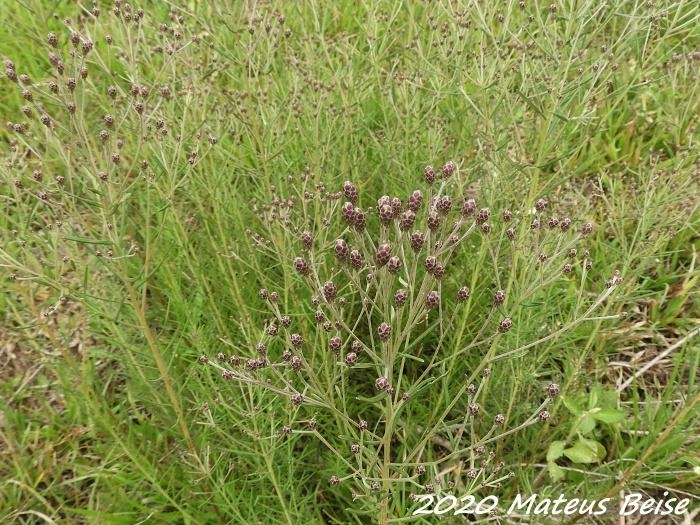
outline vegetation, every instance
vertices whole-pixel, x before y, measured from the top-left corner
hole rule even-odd
[[[693,523],[700,480],[699,210],[700,4],[690,1],[471,2],[269,1],[98,3],[0,0],[7,22],[0,30],[2,139],[0,239],[0,523],[410,523],[463,522],[463,516],[413,516],[422,494],[500,498],[494,515],[472,515],[473,521],[621,523],[616,507],[604,516],[528,516],[505,512],[517,494],[601,499],[633,493],[691,499],[689,510],[668,522]]]

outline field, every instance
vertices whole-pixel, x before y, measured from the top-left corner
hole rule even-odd
[[[691,0],[429,1],[113,1],[0,0],[5,22],[0,29],[0,123],[0,524],[234,524],[499,523],[684,524],[700,522],[700,132],[700,3]],[[576,503],[566,513],[553,510],[558,496],[608,502],[599,514]],[[542,506],[510,505],[533,494]]]

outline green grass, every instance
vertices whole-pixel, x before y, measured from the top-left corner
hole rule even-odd
[[[549,423],[530,426],[492,445],[497,459],[516,477],[474,493],[510,499],[518,492],[598,498],[639,491],[658,496],[666,489],[696,505],[700,482],[698,309],[700,201],[698,150],[700,6],[691,1],[558,2],[554,13],[544,3],[490,2],[173,2],[143,2],[144,16],[139,28],[114,15],[106,3],[96,19],[87,3],[0,0],[7,22],[0,30],[0,56],[31,77],[33,101],[25,101],[20,84],[1,79],[0,121],[29,124],[22,134],[3,126],[0,177],[0,317],[0,523],[367,523],[377,519],[378,497],[348,479],[329,487],[330,475],[349,475],[346,465],[304,425],[311,416],[318,419],[317,432],[333,447],[346,446],[337,419],[247,384],[223,381],[216,369],[197,362],[200,354],[253,356],[271,314],[257,294],[262,287],[279,292],[279,311],[290,314],[312,345],[326,341],[312,321],[311,295],[291,264],[301,248],[296,234],[261,217],[270,201],[299,193],[304,173],[334,193],[346,179],[356,182],[365,208],[383,194],[404,197],[423,185],[423,166],[453,159],[459,167],[455,207],[463,191],[494,211],[512,209],[519,235],[526,235],[532,203],[546,196],[555,215],[595,225],[578,250],[589,249],[593,266],[583,282],[547,274],[535,260],[541,245],[522,243],[511,255],[508,242],[466,241],[440,289],[450,308],[456,287],[466,284],[475,292],[441,346],[450,367],[398,417],[394,449],[410,454],[426,435],[425,461],[436,461],[489,430],[478,426],[461,442],[446,426],[463,422],[468,403],[457,396],[468,375],[483,368],[488,344],[450,361],[482,329],[492,290],[502,278],[515,294],[533,294],[512,310],[516,328],[491,348],[502,353],[558,329],[620,269],[623,280],[595,316],[521,354],[490,363],[492,374],[481,399],[488,418],[502,411],[512,428],[527,418],[543,399],[543,385],[559,383],[562,395],[549,406]],[[380,424],[372,404],[356,400],[376,394],[360,368],[342,381],[346,413]],[[547,465],[551,442],[575,443],[580,433],[605,445],[605,457],[587,465],[562,457]],[[339,228],[322,224],[326,208],[312,201],[292,221],[331,243]],[[408,495],[422,490],[409,484],[394,490],[389,512],[402,518],[417,508]],[[85,59],[72,58],[67,16],[80,36],[95,43]],[[58,34],[63,77],[49,63],[48,32]],[[339,368],[313,353],[330,383]],[[598,408],[624,415],[610,423],[592,418]],[[148,97],[131,97],[131,84],[149,87]],[[248,229],[270,241],[267,248],[252,243]],[[685,342],[659,360],[657,355],[689,335]],[[78,78],[74,93],[66,89],[66,77]],[[42,112],[52,117],[51,130],[40,123]],[[278,434],[284,424],[296,431],[284,439]],[[357,331],[369,339],[370,318]],[[456,404],[443,420],[437,417],[454,399]],[[409,362],[407,376],[421,369]]]

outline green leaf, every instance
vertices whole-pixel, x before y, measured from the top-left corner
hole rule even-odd
[[[700,458],[696,458],[685,454],[678,457],[679,461],[688,463],[693,466],[697,468],[700,468]]]
[[[369,362],[365,362],[363,363],[356,363],[352,368],[359,369],[375,368],[374,364]],[[338,361],[336,364],[345,366],[345,365],[344,361]]]
[[[663,458],[671,454],[675,454],[679,448],[680,449],[687,438],[683,433],[679,433],[675,434],[672,434],[664,441],[660,444],[649,458],[656,459]]]
[[[563,469],[557,465],[554,461],[548,461],[548,469],[551,479],[555,482],[559,481],[565,477],[565,473]]]
[[[608,389],[605,389],[600,392],[600,401],[598,404],[599,407],[611,408],[615,408],[618,404],[619,400],[619,395],[617,391]]]
[[[625,416],[624,412],[620,410],[609,408],[603,408],[601,409],[595,409],[591,411],[591,415],[597,420],[605,423],[612,424],[617,423],[623,420]]]
[[[552,462],[561,457],[563,453],[565,446],[565,441],[553,441],[549,446],[546,458],[548,462]]]
[[[581,407],[572,399],[567,396],[562,396],[562,400],[567,409],[575,416],[579,416],[583,411]]]
[[[602,444],[594,440],[590,440],[579,436],[579,440],[571,447],[563,451],[563,454],[574,463],[588,464],[600,462],[606,456],[606,451]]]
[[[363,402],[372,403],[376,403],[385,400],[387,396],[386,392],[380,392],[380,393],[372,397],[358,396],[355,397],[356,400]]]
[[[397,356],[415,361],[422,363],[426,362],[425,361],[424,359],[413,355],[408,353],[399,352]],[[372,363],[367,363],[371,366],[367,367],[369,368],[376,366]],[[359,366],[360,365],[355,365],[355,367]]]
[[[599,394],[601,389],[599,385],[594,385],[589,394],[588,405],[589,409],[592,409],[598,406]]]
[[[73,236],[64,236],[63,239],[80,243],[87,244],[113,245],[112,241],[108,240],[93,239],[85,237]]]
[[[585,412],[577,423],[577,430],[583,434],[587,434],[594,430],[595,426],[596,426],[596,422],[594,418],[590,412]]]

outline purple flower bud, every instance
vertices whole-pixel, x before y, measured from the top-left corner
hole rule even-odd
[[[336,257],[341,261],[345,261],[348,257],[350,251],[348,245],[344,239],[338,239],[335,241],[334,252]]]
[[[503,333],[507,332],[511,329],[513,324],[511,319],[509,318],[504,318],[500,323],[498,329],[499,332]]]
[[[307,249],[311,249],[313,242],[313,238],[310,232],[306,230],[301,233],[300,238],[302,242]]]
[[[346,366],[350,367],[354,366],[357,362],[357,354],[354,352],[350,352],[346,355],[345,360],[345,362]]]
[[[309,271],[308,263],[305,262],[303,258],[297,256],[294,260],[294,265],[297,272],[302,275],[308,275]]]
[[[428,293],[425,300],[426,307],[429,309],[432,309],[438,306],[440,302],[440,297],[437,291],[433,290]]]
[[[416,216],[413,210],[408,209],[402,214],[399,226],[402,231],[406,231],[410,229],[413,225],[415,221]]]
[[[457,293],[457,300],[458,302],[462,302],[466,301],[469,297],[470,295],[470,291],[468,287],[464,286],[459,289]]]
[[[452,202],[448,195],[443,195],[437,200],[436,207],[440,213],[445,214],[449,213],[452,207]]]
[[[380,220],[384,225],[388,225],[393,218],[393,212],[392,208],[390,204],[384,204],[379,207],[379,212],[378,210]]]
[[[380,340],[385,342],[386,341],[390,338],[391,334],[391,326],[385,322],[384,322],[379,325],[378,329],[378,333]]]
[[[430,185],[434,184],[434,183],[436,179],[436,175],[432,166],[429,165],[424,168],[424,173],[425,181]]]
[[[378,390],[383,391],[387,390],[390,386],[389,382],[387,378],[382,376],[383,377],[378,377],[375,381],[375,388]]]
[[[445,163],[442,168],[442,172],[443,178],[447,179],[453,175],[456,169],[456,164],[451,160]]]
[[[392,210],[393,217],[397,217],[401,214],[402,210],[402,204],[401,200],[397,197],[395,197],[391,199],[391,203],[390,203]]]
[[[409,196],[407,208],[415,213],[419,210],[422,204],[423,198],[422,194],[420,190],[416,190]]]
[[[548,397],[553,398],[555,398],[560,392],[560,388],[558,384],[554,383],[551,383],[547,388],[547,393]]]
[[[363,260],[362,254],[358,251],[359,250],[354,249],[350,251],[350,253],[349,258],[351,266],[356,269],[358,269],[362,266]]]
[[[476,203],[474,199],[470,198],[464,201],[462,206],[462,210],[461,211],[462,215],[466,217],[474,213],[476,209]]]
[[[412,233],[410,241],[411,242],[411,246],[414,252],[419,252],[423,246],[425,241],[424,235],[422,231],[416,231]]]
[[[388,263],[391,256],[391,243],[383,243],[378,246],[375,257],[376,263],[378,267],[382,267]]]
[[[401,266],[401,260],[396,256],[392,256],[387,263],[387,270],[391,273],[396,273],[400,270]]]
[[[338,290],[336,285],[332,281],[328,281],[323,285],[322,292],[324,297],[326,301],[330,303],[336,297]]]
[[[400,289],[395,292],[395,294],[394,298],[396,306],[399,307],[404,305],[408,297],[408,292],[404,289]]]
[[[493,305],[496,306],[503,304],[505,300],[505,292],[502,290],[498,290],[494,293],[493,298]]]
[[[437,263],[432,273],[435,278],[435,279],[440,280],[444,277],[445,272],[445,268],[441,263]]]
[[[440,225],[440,217],[435,209],[431,209],[427,217],[427,225],[430,230],[434,231],[438,229]]]
[[[355,208],[352,202],[345,202],[341,208],[341,213],[343,217],[348,224],[354,224],[355,220]]]
[[[366,216],[364,212],[360,207],[355,207],[353,214],[353,224],[355,229],[359,232],[363,232],[366,226]]]
[[[340,337],[338,336],[334,336],[330,338],[329,343],[329,347],[334,353],[338,353],[342,345],[342,341]]]
[[[490,209],[488,208],[484,208],[480,209],[476,216],[476,222],[480,224],[484,223],[489,219],[490,215]]]
[[[350,181],[345,181],[343,185],[343,192],[345,196],[351,203],[356,204],[358,199],[358,193],[357,189],[354,184]]]

